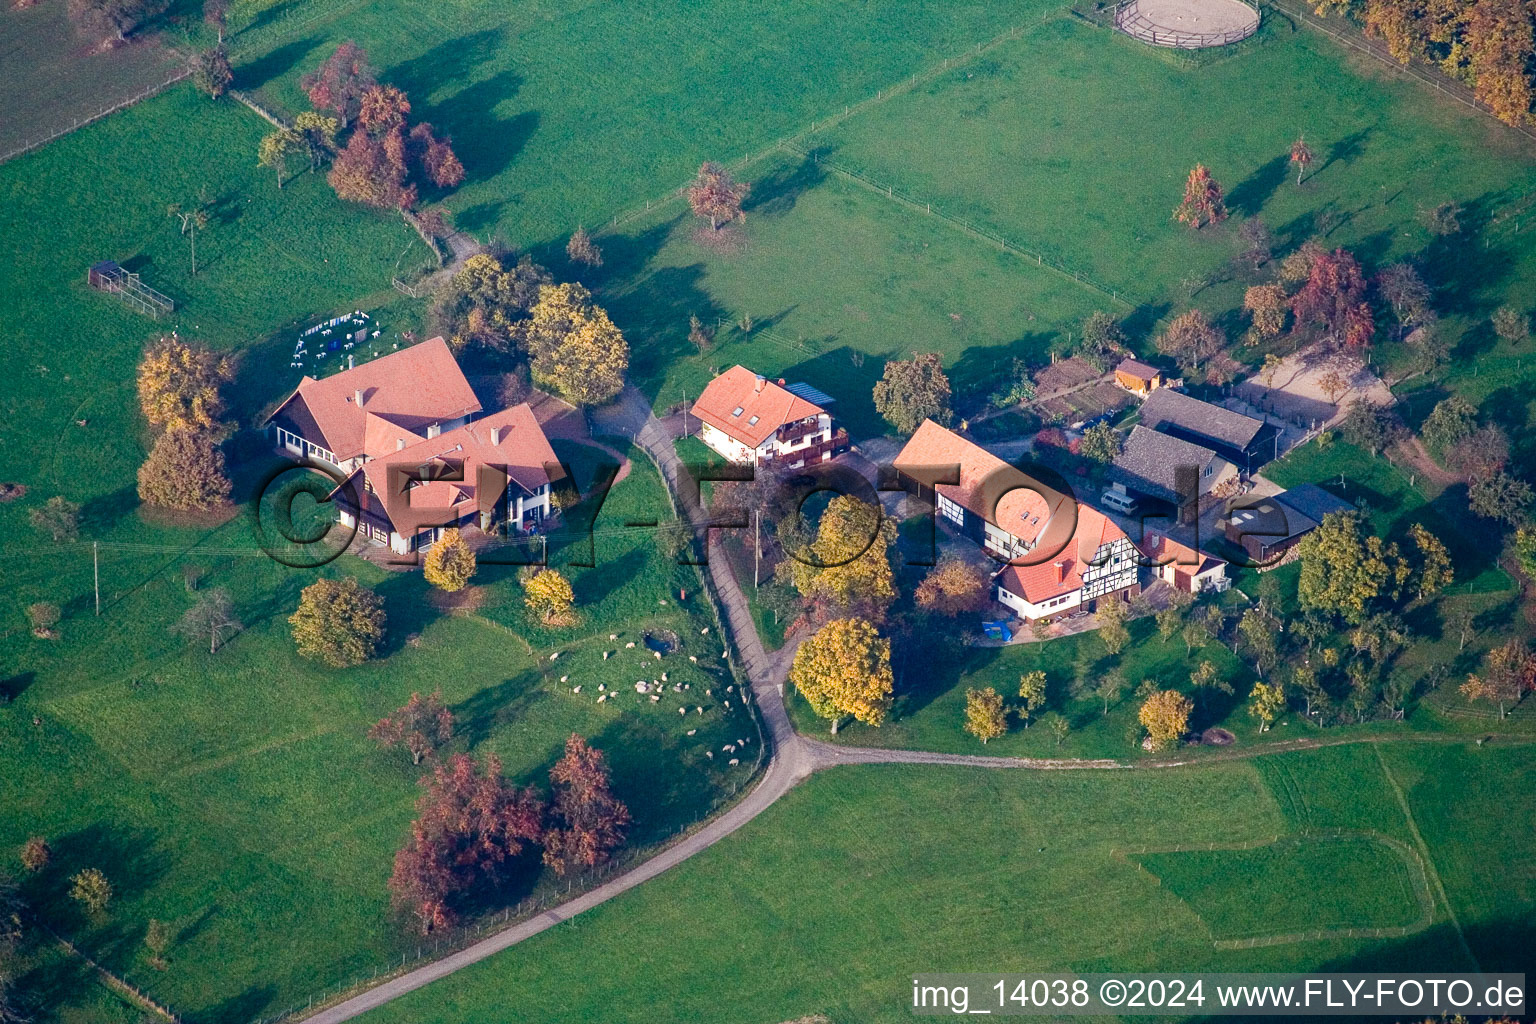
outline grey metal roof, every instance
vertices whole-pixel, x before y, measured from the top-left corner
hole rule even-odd
[[[1214,451],[1137,424],[1126,441],[1122,453],[1114,462],[1111,476],[1128,487],[1153,496],[1177,502],[1179,498],[1175,471],[1178,466],[1195,466],[1200,475],[1217,455]]]
[[[1275,500],[1319,524],[1326,514],[1333,512],[1353,510],[1354,506],[1348,502],[1334,495],[1315,484],[1307,483],[1291,489],[1274,496]]]
[[[1181,427],[1186,431],[1240,449],[1245,449],[1265,425],[1262,421],[1189,396],[1169,389],[1157,389],[1150,394],[1141,406],[1141,422],[1155,429],[1167,424]]]
[[[786,391],[813,404],[825,407],[837,401],[832,397],[804,382],[796,382],[785,386]]]

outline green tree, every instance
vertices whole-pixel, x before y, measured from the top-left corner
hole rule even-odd
[[[150,955],[150,963],[158,970],[165,970],[168,966],[165,956],[170,944],[170,936],[169,929],[162,920],[151,918],[147,924],[144,940],[144,944]]]
[[[1443,456],[1472,434],[1476,427],[1476,408],[1459,396],[1453,395],[1437,403],[1421,427],[1421,435],[1429,450],[1439,456]]]
[[[1072,723],[1065,716],[1057,712],[1052,712],[1043,717],[1042,722],[1055,740],[1056,746],[1060,747],[1070,733]]]
[[[285,175],[290,158],[306,150],[305,142],[297,132],[287,128],[280,128],[263,136],[258,145],[258,165],[272,169],[275,173],[279,190],[283,187]]]
[[[1106,716],[1113,705],[1117,704],[1123,696],[1128,684],[1123,673],[1118,668],[1102,673],[1094,687],[1094,695],[1102,701],[1103,712]]]
[[[1081,340],[1078,352],[1095,365],[1105,367],[1110,356],[1122,350],[1125,344],[1124,331],[1119,321],[1109,313],[1095,310],[1081,325]]]
[[[964,728],[966,732],[977,737],[985,745],[989,740],[1004,735],[1007,730],[1006,715],[1002,696],[991,686],[984,689],[968,688],[966,692],[965,723]]]
[[[47,536],[56,543],[72,542],[78,538],[79,528],[79,506],[61,496],[50,497],[42,506],[30,510],[28,517],[32,527]]]
[[[1516,563],[1521,573],[1530,581],[1536,581],[1536,526],[1527,525],[1519,528],[1516,533],[1514,544],[1514,551]]]
[[[1207,690],[1231,695],[1233,688],[1215,663],[1204,659],[1190,675],[1190,681],[1195,690],[1196,697],[1203,702]]]
[[[1175,602],[1156,612],[1155,620],[1158,636],[1163,643],[1167,643],[1173,636],[1179,632],[1184,623],[1184,608]]]
[[[446,338],[452,348],[460,350],[473,343],[498,352],[506,352],[525,338],[530,310],[539,302],[543,288],[551,284],[550,274],[525,255],[515,260],[478,252],[469,258],[435,293],[430,313],[432,329]],[[564,333],[549,340],[557,345]]]
[[[1532,487],[1524,481],[1504,472],[1498,472],[1484,478],[1474,480],[1469,489],[1469,508],[1479,516],[1517,526],[1527,519],[1533,500]]]
[[[182,235],[188,238],[190,251],[191,276],[195,277],[197,273],[196,252],[196,236],[210,224],[210,213],[212,202],[205,189],[199,191],[198,199],[188,204],[170,204],[167,208],[168,216],[177,221]]]
[[[1113,595],[1106,595],[1098,599],[1096,617],[1099,638],[1111,655],[1118,655],[1130,641],[1130,633],[1126,624],[1128,613],[1126,602]]]
[[[1249,714],[1260,722],[1260,732],[1266,732],[1284,710],[1286,702],[1282,688],[1277,684],[1267,684],[1261,681],[1256,683],[1251,693],[1249,708]]]
[[[932,419],[941,424],[949,423],[952,415],[950,409],[951,385],[943,371],[939,355],[935,353],[918,353],[910,360],[890,360],[885,365],[882,379],[874,385],[873,398],[876,410],[902,435],[911,434],[926,419]]]
[[[1276,636],[1281,626],[1272,616],[1257,608],[1249,608],[1238,622],[1238,631],[1253,658],[1256,670],[1261,678],[1274,668],[1279,654]]]
[[[1410,536],[1418,553],[1418,565],[1413,577],[1416,599],[1425,602],[1454,582],[1454,567],[1445,544],[1420,523],[1410,525]]]
[[[1123,446],[1121,435],[1106,422],[1100,422],[1088,428],[1083,434],[1079,450],[1084,457],[1104,465],[1111,463],[1120,456]]]
[[[201,53],[194,59],[193,66],[194,81],[198,88],[213,98],[221,97],[227,90],[234,78],[226,47],[221,44]]]
[[[1350,406],[1340,429],[1344,440],[1351,444],[1369,450],[1374,457],[1396,440],[1401,430],[1396,418],[1388,411],[1364,399],[1356,399]]]
[[[1018,694],[1022,702],[1017,712],[1028,729],[1031,716],[1035,711],[1044,706],[1047,696],[1047,674],[1042,670],[1033,670],[1021,675]]]
[[[880,726],[890,709],[893,690],[889,641],[880,637],[873,623],[861,618],[846,618],[829,621],[798,648],[788,678],[819,716],[831,720],[834,735],[842,717],[848,715],[869,725]]]
[[[1496,334],[1500,339],[1512,344],[1524,343],[1530,336],[1530,323],[1528,315],[1511,307],[1505,306],[1496,310],[1491,319]]]
[[[427,582],[445,592],[457,592],[465,588],[477,570],[475,554],[457,528],[445,529],[438,541],[429,550],[423,560],[423,575]]]
[[[1305,536],[1298,547],[1301,565],[1298,587],[1298,599],[1303,610],[1317,610],[1341,616],[1353,625],[1363,621],[1372,606],[1384,599],[1396,600],[1412,570],[1400,556],[1396,545],[1383,542],[1379,537],[1367,534],[1364,521],[1358,511],[1328,513],[1320,526]]]
[[[289,619],[299,653],[339,668],[358,665],[374,656],[385,632],[386,618],[382,602],[378,595],[348,575],[335,579],[322,579],[303,589],[298,609]]]
[[[303,142],[312,169],[317,169],[325,159],[336,151],[337,145],[336,139],[339,126],[338,120],[312,111],[306,111],[301,113],[294,119],[293,128]]]
[[[92,914],[101,914],[107,909],[114,895],[113,887],[103,872],[96,868],[85,868],[72,877],[70,895]]]

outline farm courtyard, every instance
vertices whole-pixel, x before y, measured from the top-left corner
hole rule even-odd
[[[772,771],[762,700],[812,629],[783,578],[753,587],[751,549],[738,537],[709,550],[732,562],[752,636],[733,622],[712,568],[681,564],[664,458],[639,435],[646,410],[666,419],[734,364],[822,390],[859,450],[894,451],[905,440],[872,398],[888,362],[936,353],[974,438],[1021,445],[1080,405],[988,404],[1000,388],[1078,352],[1091,313],[1115,317],[1127,352],[1153,360],[1174,318],[1196,309],[1221,332],[1232,377],[1255,375],[1290,337],[1250,338],[1243,224],[1267,224],[1273,266],[1311,240],[1377,269],[1408,259],[1431,285],[1442,356],[1428,367],[1382,303],[1369,365],[1391,383],[1403,430],[1421,433],[1436,406],[1456,396],[1505,437],[1503,468],[1516,483],[1536,465],[1536,348],[1490,327],[1497,310],[1536,311],[1536,140],[1275,8],[1248,41],[1191,56],[1148,47],[1058,2],[612,2],[477,0],[437,7],[344,0],[232,0],[218,28],[200,4],[175,2],[128,45],[92,52],[74,37],[61,0],[0,11],[0,153],[60,135],[0,164],[0,353],[0,880],[16,879],[35,927],[0,952],[0,987],[37,1023],[294,1021],[592,887],[717,821]],[[1535,697],[1496,712],[1459,689],[1500,647],[1532,640],[1532,582],[1512,555],[1518,525],[1468,512],[1471,485],[1426,438],[1423,464],[1342,436],[1318,439],[1263,471],[1277,488],[1323,483],[1357,506],[1370,531],[1408,550],[1416,525],[1442,539],[1456,568],[1448,588],[1393,610],[1412,638],[1381,660],[1378,706],[1357,714],[1336,671],[1337,718],[1325,725],[1293,692],[1272,730],[1249,711],[1248,695],[1292,666],[1261,667],[1234,625],[1256,601],[1288,624],[1305,617],[1297,563],[1264,574],[1233,565],[1233,589],[1202,600],[1228,617],[1201,648],[1136,617],[1120,649],[1094,631],[1001,647],[961,640],[976,615],[934,626],[913,603],[924,568],[898,564],[891,621],[895,698],[883,724],[829,723],[789,684],[786,722],[831,747],[1124,763],[1130,770],[1034,771],[912,764],[836,767],[800,782],[738,831],[640,888],[360,1018],[373,1021],[899,1020],[907,974],[921,971],[1522,969],[1536,909]],[[627,391],[551,441],[576,484],[547,551],[573,589],[571,617],[539,618],[517,565],[484,564],[457,598],[359,548],[315,570],[269,559],[258,498],[280,461],[261,425],[304,375],[341,371],[344,350],[299,369],[293,343],[306,328],[361,309],[384,329],[361,360],[431,337],[442,321],[433,292],[478,245],[584,285],[628,342]],[[602,869],[559,877],[530,848],[465,904],[454,928],[422,936],[387,887],[428,769],[368,733],[413,694],[436,691],[457,723],[438,756],[497,757],[507,784],[545,792],[569,735],[601,751],[630,820],[624,844]],[[257,154],[275,126],[230,93],[212,99],[190,78],[73,131],[72,125],[163,81],[221,37],[242,99],[287,123],[312,106],[306,79],[349,40],[458,153],[462,185],[421,184],[420,201],[452,225],[430,248],[408,217],[337,198],[318,155],[279,177]],[[233,489],[215,513],[171,513],[142,499],[138,470],[157,439],[135,391],[144,350],[170,331],[232,360],[220,448]],[[355,580],[378,594],[389,625],[374,659],[336,669],[296,653],[289,617],[317,579]],[[1232,746],[1190,746],[1187,767],[1155,767],[1132,693],[1145,684],[1194,695],[1190,727],[1235,737]],[[993,687],[1009,700],[1033,670],[1049,677],[1038,712],[983,744],[962,729],[970,691]],[[720,161],[747,188],[738,220],[714,232],[678,193],[704,161]],[[154,321],[88,286],[86,268],[113,259],[176,304]],[[1224,183],[1229,220],[1194,231],[1169,216],[1197,161]],[[457,356],[487,411],[519,364],[506,347],[469,344]],[[211,590],[227,594],[235,623],[215,651],[175,630]],[[54,496],[78,507],[72,535],[51,537],[34,516]],[[92,867],[111,878],[111,904],[91,911],[71,888]],[[1352,624],[1306,641],[1363,662]],[[577,263],[566,248],[579,226],[602,252],[601,265]],[[1287,155],[1299,130],[1316,152],[1301,183]],[[52,859],[32,870],[19,851],[46,836]],[[909,551],[923,522],[909,519],[891,550]],[[1207,662],[1226,690],[1191,684]]]

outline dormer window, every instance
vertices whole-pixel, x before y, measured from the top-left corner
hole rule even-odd
[[[738,406],[729,414],[733,417],[738,417],[744,412],[744,407]]]

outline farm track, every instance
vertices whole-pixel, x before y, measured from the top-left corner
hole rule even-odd
[[[712,559],[707,567],[740,658],[751,682],[770,756],[759,782],[739,803],[649,860],[579,896],[507,928],[446,957],[386,980],[374,987],[304,1018],[307,1024],[340,1024],[529,939],[660,875],[742,828],[814,772],[847,765],[891,764],[1034,770],[1159,770],[1241,759],[1281,752],[1365,742],[1468,742],[1468,737],[1424,735],[1286,741],[1251,750],[1225,750],[1197,758],[1168,758],[1130,763],[1109,759],[1048,759],[949,754],[930,751],[841,746],[803,736],[795,731],[784,704],[784,687],[796,647],[794,639],[770,655],[760,643],[747,602],[725,559]],[[631,386],[615,406],[598,414],[604,431],[629,436],[656,462],[671,492],[677,495],[682,467],[673,444],[675,438],[652,413],[644,397]],[[1444,901],[1446,895],[1416,829],[1417,856]],[[1300,940],[1282,935],[1264,940],[1233,940],[1255,944]]]

